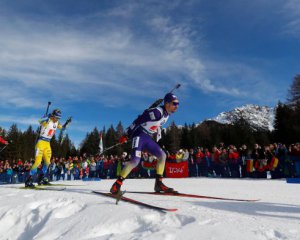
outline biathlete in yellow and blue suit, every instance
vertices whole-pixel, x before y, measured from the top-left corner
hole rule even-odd
[[[58,128],[64,133],[68,124],[72,121],[70,117],[63,126],[58,122],[61,117],[61,112],[59,109],[55,109],[52,113],[45,117],[39,120],[41,126],[38,140],[35,147],[35,161],[31,168],[29,177],[25,180],[25,187],[34,187],[33,180],[32,176],[37,173],[37,169],[40,165],[44,158],[44,163],[42,169],[42,173],[38,175],[37,182],[39,185],[44,184],[44,185],[49,184],[48,178],[45,176],[47,172],[48,167],[50,163],[52,152],[50,142],[55,133]]]

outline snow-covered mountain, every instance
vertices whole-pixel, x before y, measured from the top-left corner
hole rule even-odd
[[[239,107],[227,112],[223,112],[214,118],[208,120],[213,120],[220,123],[226,124],[230,124],[235,122],[240,119],[243,119],[247,121],[253,128],[254,129],[263,129],[272,131],[275,128],[273,127],[274,121],[274,108],[272,108],[265,106],[260,106],[251,104]]]

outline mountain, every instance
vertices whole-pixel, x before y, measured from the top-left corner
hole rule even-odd
[[[247,121],[254,130],[267,130],[271,131],[274,130],[273,123],[274,125],[274,108],[272,108],[265,106],[260,106],[251,104],[243,106],[239,107],[238,107],[230,111],[221,113],[213,119],[208,119],[224,124],[231,124],[239,120],[239,119],[243,119]]]

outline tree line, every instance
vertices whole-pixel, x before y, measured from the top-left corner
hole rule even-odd
[[[245,119],[239,119],[231,124],[223,124],[213,121],[205,121],[200,124],[186,124],[183,126],[177,126],[174,121],[162,133],[162,138],[159,142],[160,145],[165,147],[169,152],[173,152],[181,148],[194,148],[198,146],[206,147],[210,149],[216,144],[222,142],[226,145],[232,144],[238,146],[245,144],[251,147],[254,143],[258,143],[262,145],[277,142],[288,144],[299,142],[300,130],[300,75],[296,75],[293,80],[288,93],[287,102],[283,103],[279,102],[275,111],[274,130],[270,131],[263,129],[253,129]],[[124,129],[121,120],[115,128],[112,124],[107,130],[104,126],[101,130],[95,127],[91,132],[88,132],[78,148],[75,147],[68,135],[61,141],[61,135],[55,136],[51,141],[52,155],[56,157],[61,157],[68,158],[69,156],[90,155],[95,155],[99,153],[100,132],[102,137],[105,148],[115,145],[120,137],[124,134]],[[13,124],[8,131],[0,127],[1,136],[11,142],[0,154],[0,159],[18,159],[29,160],[34,158],[35,145],[38,135],[38,129],[34,130],[31,125],[23,132],[19,130],[16,124]],[[131,142],[117,147],[105,152],[105,154],[120,154],[124,151],[129,151]]]

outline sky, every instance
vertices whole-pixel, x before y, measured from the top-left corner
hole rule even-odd
[[[180,109],[169,119],[179,125],[196,123],[216,116],[220,113],[247,104],[255,104],[273,107],[280,101],[284,102],[294,76],[299,73],[300,45],[300,2],[296,0],[230,0],[226,1],[190,0],[161,1],[157,0],[134,1],[92,0],[87,1],[71,0],[18,1],[14,0],[0,0],[0,82],[1,86],[0,103],[0,126],[7,129],[15,122],[20,130],[26,130],[29,125],[38,128],[38,119],[44,115],[48,102],[51,101],[50,111],[56,108],[62,109],[63,120],[72,115],[73,121],[68,130],[69,137],[77,147],[88,133],[95,128],[102,129],[117,125],[120,120],[125,128],[146,108],[159,98],[163,98],[178,82],[181,86],[176,93],[180,101]]]

